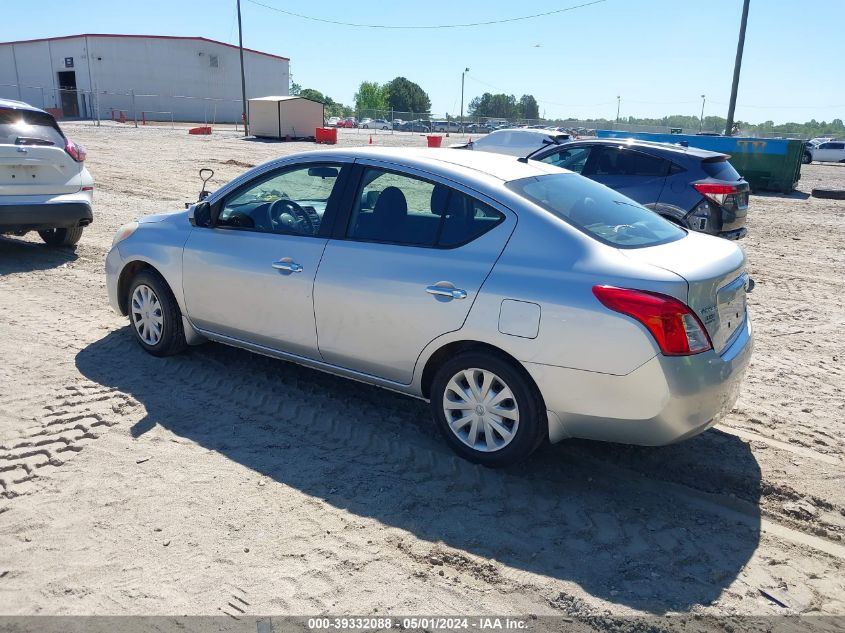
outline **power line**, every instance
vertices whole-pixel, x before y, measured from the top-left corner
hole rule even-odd
[[[297,13],[266,4],[257,0],[246,0],[258,6],[294,17],[329,24],[360,28],[383,29],[419,30],[432,29],[462,28],[494,25],[527,20],[558,14],[602,3],[607,0],[595,0],[572,6],[540,13],[496,20],[470,23],[431,25],[400,25],[352,23],[306,15]]]

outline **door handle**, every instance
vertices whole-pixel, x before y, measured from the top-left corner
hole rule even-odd
[[[468,296],[466,290],[450,287],[433,285],[426,287],[426,292],[433,295],[446,297],[454,299],[464,299]]]
[[[275,269],[284,271],[288,272],[299,273],[303,271],[303,267],[299,264],[292,261],[281,260],[272,263],[272,267]]]

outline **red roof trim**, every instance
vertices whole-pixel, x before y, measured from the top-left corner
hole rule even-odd
[[[238,46],[224,42],[203,37],[191,36],[138,35],[132,34],[80,34],[72,35],[5,42],[0,42],[0,45],[5,44],[19,44],[82,38],[135,38],[158,39],[201,41],[221,45],[231,48],[238,49]],[[244,47],[244,51],[290,62],[289,58]]]

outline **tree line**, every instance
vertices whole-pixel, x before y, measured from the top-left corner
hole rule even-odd
[[[348,117],[364,111],[370,111],[429,114],[431,106],[429,95],[416,83],[401,76],[383,84],[372,81],[362,81],[354,97],[354,106],[345,105],[316,89],[304,88],[293,82],[290,93],[324,103],[327,117]],[[529,94],[523,95],[518,99],[513,95],[484,93],[468,102],[467,116],[474,119],[483,118],[514,120],[540,120],[538,103],[534,96]],[[782,135],[799,136],[803,138],[824,137],[845,137],[845,126],[842,119],[836,118],[829,122],[812,120],[804,123],[792,122],[777,124],[771,121],[755,124],[738,120],[734,129],[743,134],[773,136]],[[717,116],[707,116],[703,120],[693,115],[671,115],[657,118],[623,117],[618,123],[641,126],[656,126],[668,128],[681,128],[686,132],[699,130],[724,132],[727,119]],[[590,119],[590,127],[600,128],[613,127],[617,124],[615,119]],[[550,120],[546,122],[565,125],[569,122],[578,122],[576,118]]]

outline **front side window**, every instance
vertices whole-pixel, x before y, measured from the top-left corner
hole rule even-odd
[[[340,165],[311,165],[290,169],[260,178],[258,182],[240,189],[225,199],[216,223],[217,227],[246,229],[263,232],[314,236],[318,235],[329,200],[334,190],[341,169]]]
[[[474,240],[494,227],[504,219],[504,215],[486,204],[443,185],[406,175],[370,168],[365,171],[346,235],[352,239],[413,246],[453,248]]]
[[[594,181],[571,174],[561,173],[521,179],[505,183],[508,188],[561,219],[565,220],[587,234],[611,246],[626,248],[653,246],[677,240],[687,235],[684,230],[621,194]]]
[[[541,161],[547,163],[581,174],[590,155],[592,148],[588,147],[574,147],[559,150],[543,158]]]

